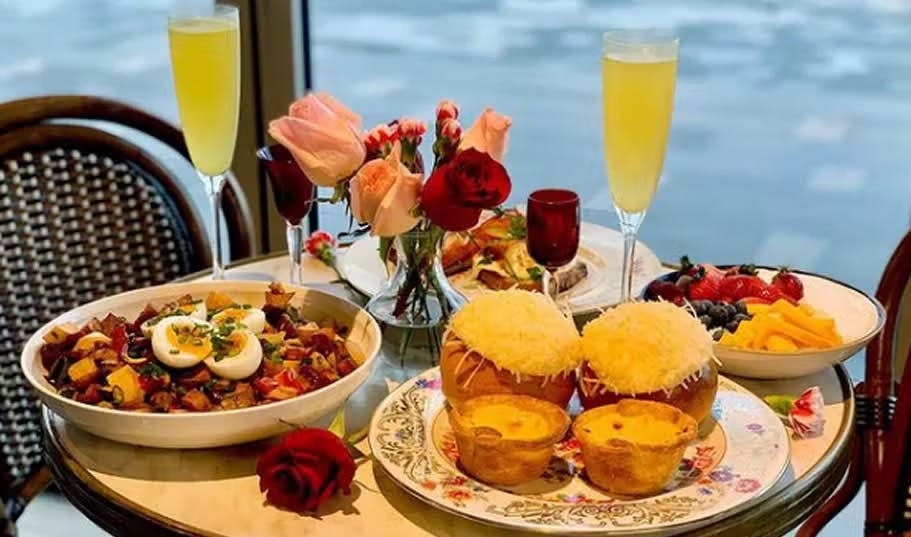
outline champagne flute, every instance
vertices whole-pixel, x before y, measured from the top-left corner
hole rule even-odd
[[[576,256],[580,240],[580,226],[581,214],[579,197],[574,191],[561,189],[543,189],[533,192],[529,197],[527,203],[527,223],[526,244],[529,254],[535,262],[545,267],[545,271],[542,275],[542,292],[547,296],[555,297],[559,292],[559,285],[552,289],[551,280],[555,280],[558,269],[570,263]]]
[[[238,121],[240,89],[240,38],[238,9],[234,6],[216,5],[205,12],[169,17],[168,27],[173,76],[182,128],[191,159],[199,176],[205,184],[212,211],[214,233],[210,238],[213,274],[213,279],[224,279],[222,259],[221,193],[234,153]]]
[[[608,181],[624,240],[623,272],[621,286],[621,302],[630,301],[632,294],[632,278],[636,235],[657,188],[664,161],[673,108],[679,40],[675,35],[657,30],[622,30],[605,33],[602,63],[604,142]]]
[[[302,222],[311,209],[317,189],[293,158],[288,149],[279,144],[261,147],[257,152],[257,157],[266,167],[278,211],[285,218],[287,227],[286,232],[291,274],[290,282],[295,285],[302,284],[301,263],[303,244],[303,229]]]

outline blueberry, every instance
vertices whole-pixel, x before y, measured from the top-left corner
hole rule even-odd
[[[706,315],[700,315],[698,318],[701,323],[707,328],[711,328],[713,324],[713,320],[710,316]]]
[[[725,329],[730,332],[733,333],[736,331],[739,325],[739,322],[735,321],[730,321],[725,325]]]
[[[749,320],[751,318],[748,314],[742,313],[738,313],[733,317],[733,321],[737,322],[738,323],[745,320]]]
[[[720,340],[723,334],[723,331],[719,330],[717,330],[713,332],[712,336],[715,341],[716,341]]]
[[[690,303],[697,316],[706,315],[708,312],[708,305],[707,301],[703,300],[694,300]]]
[[[747,304],[746,303],[742,301],[738,301],[735,305],[736,310],[738,314],[747,314],[748,312]]]
[[[727,312],[727,316],[729,319],[733,319],[738,312],[737,313],[737,308],[733,304],[727,303],[724,306]]]
[[[709,308],[708,315],[719,325],[724,325],[729,319],[727,310],[723,305],[719,304],[715,304]]]

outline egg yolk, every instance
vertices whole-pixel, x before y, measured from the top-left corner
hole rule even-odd
[[[202,358],[207,357],[212,351],[212,344],[205,327],[191,326],[171,326],[167,333],[167,340],[172,350],[176,350],[177,353],[186,354]]]
[[[218,313],[213,320],[220,324],[225,324],[232,323],[239,324],[242,319],[248,314],[244,309],[230,308]]]
[[[235,331],[224,337],[219,337],[216,343],[216,361],[221,358],[237,356],[245,346],[247,339],[247,335],[243,332]]]

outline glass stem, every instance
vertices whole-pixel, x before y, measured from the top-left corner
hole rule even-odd
[[[223,186],[225,181],[225,176],[222,174],[210,176],[199,172],[206,186],[212,212],[213,226],[213,234],[210,240],[210,244],[212,261],[212,280],[219,280],[225,279],[225,275],[222,260],[222,235],[221,212],[221,203]]]
[[[623,232],[624,246],[624,251],[622,268],[621,297],[621,303],[629,302],[632,298],[632,280],[636,239],[636,230],[625,231]]]
[[[290,266],[290,283],[294,285],[302,285],[302,270],[301,265],[303,244],[303,226],[299,223],[295,225],[288,222],[286,224],[286,235],[289,254]]]

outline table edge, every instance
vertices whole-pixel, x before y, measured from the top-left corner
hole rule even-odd
[[[80,464],[60,441],[52,421],[54,414],[43,405],[41,423],[44,434],[44,455],[58,486],[67,498],[84,514],[100,527],[113,534],[134,537],[150,536],[185,537],[225,537],[219,534],[197,528],[152,511],[111,489]],[[723,535],[735,528],[742,530],[744,524],[751,521],[778,522],[770,527],[764,527],[763,535],[781,535],[799,524],[803,516],[823,503],[839,484],[850,459],[850,439],[855,429],[855,404],[852,384],[844,366],[839,364],[834,368],[845,398],[841,426],[828,450],[805,474],[780,490],[771,494],[751,509],[719,520],[712,526],[705,526],[681,535]],[[768,516],[774,510],[776,516]]]

